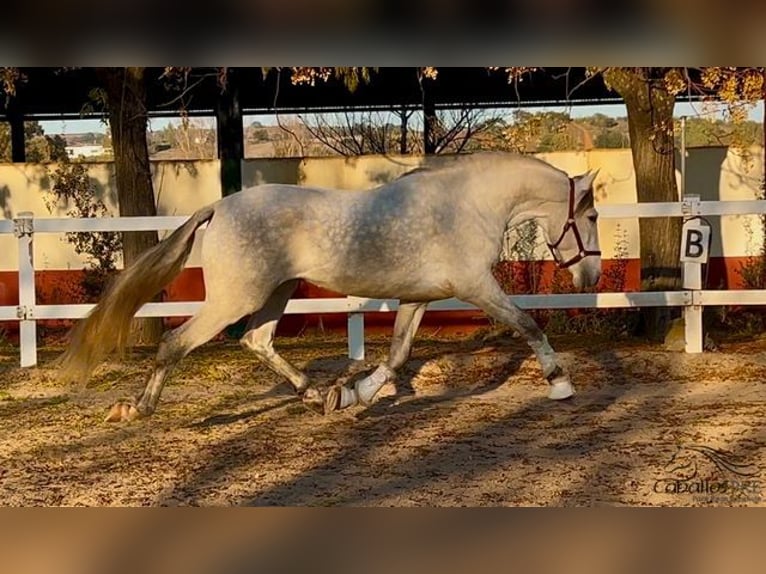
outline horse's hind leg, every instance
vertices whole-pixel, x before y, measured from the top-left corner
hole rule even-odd
[[[155,410],[166,379],[178,362],[193,350],[211,339],[227,326],[236,321],[248,312],[240,307],[223,306],[220,301],[213,302],[207,301],[196,315],[180,326],[164,335],[158,348],[153,371],[141,395],[136,402],[130,401],[121,401],[113,406],[107,418],[107,422],[133,420],[151,415]]]
[[[567,373],[559,364],[554,351],[543,332],[532,317],[513,303],[510,298],[492,278],[481,293],[465,298],[466,301],[480,307],[490,316],[510,326],[520,334],[527,342],[534,352],[541,366],[543,376],[550,384],[549,398],[557,400],[569,398],[575,393]]]
[[[246,327],[246,332],[240,340],[242,346],[254,352],[270,369],[288,379],[297,393],[302,394],[308,386],[309,381],[307,375],[297,369],[277,353],[273,348],[273,341],[277,325],[291,296],[298,285],[298,280],[291,280],[280,285],[269,298],[264,306],[252,316]]]
[[[356,382],[353,389],[342,386],[332,387],[328,392],[324,401],[324,409],[325,413],[345,408],[359,404],[368,405],[372,403],[379,390],[387,383],[394,380],[397,371],[409,357],[414,338],[428,303],[405,303],[400,305],[395,320],[394,331],[389,354],[386,363],[382,364],[370,375]]]

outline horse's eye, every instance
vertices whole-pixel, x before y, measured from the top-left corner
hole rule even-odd
[[[588,217],[589,221],[595,224],[596,223],[598,219],[598,215],[589,215]]]

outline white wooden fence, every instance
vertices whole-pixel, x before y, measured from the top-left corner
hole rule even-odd
[[[35,218],[31,212],[19,213],[16,219],[0,219],[0,233],[12,233],[17,237],[19,257],[19,306],[0,306],[0,321],[20,321],[20,363],[23,368],[37,364],[36,321],[49,319],[80,319],[87,315],[93,304],[37,305],[35,298],[34,237],[38,233],[117,231],[153,231],[174,229],[182,224],[188,217],[49,218]],[[702,310],[703,306],[734,305],[766,305],[766,290],[702,290],[701,265],[686,263],[684,267],[684,290],[661,292],[595,293],[520,295],[512,297],[521,308],[532,309],[659,307],[684,307],[687,353],[700,353],[703,347]],[[705,202],[694,196],[686,196],[683,202],[601,205],[597,208],[602,218],[682,217],[757,214],[766,214],[766,201],[754,200],[746,201]],[[364,313],[397,310],[398,301],[347,297],[343,298],[293,299],[288,303],[286,314],[322,313],[346,313],[348,317],[348,357],[359,360],[364,359]],[[190,316],[200,308],[201,302],[146,303],[136,315],[142,317],[167,317]],[[454,299],[447,299],[430,303],[428,310],[476,310],[473,306]]]

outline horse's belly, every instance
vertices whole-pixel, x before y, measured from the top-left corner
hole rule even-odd
[[[290,243],[290,251],[292,266],[300,277],[318,286],[342,294],[373,298],[389,298],[419,300],[433,300],[452,296],[449,279],[455,272],[439,251],[440,246],[429,239],[417,236],[406,240],[387,231],[387,226],[367,231],[359,236],[349,235],[348,229],[355,227],[347,224],[341,231],[334,227],[308,230],[295,234]]]
[[[341,274],[331,277],[319,275],[303,277],[309,282],[325,289],[346,295],[379,299],[399,299],[415,301],[425,301],[436,300],[451,297],[452,293],[451,285],[445,281],[437,281],[411,277],[372,274],[367,276],[359,275],[350,276]]]

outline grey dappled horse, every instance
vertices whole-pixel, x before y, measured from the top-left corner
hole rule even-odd
[[[492,267],[500,255],[505,229],[529,220],[537,220],[557,264],[570,270],[576,288],[594,286],[600,278],[601,262],[592,184],[595,172],[573,177],[534,157],[503,153],[483,153],[459,157],[443,167],[417,169],[391,182],[367,191],[342,191],[277,184],[262,185],[240,191],[197,211],[167,238],[149,250],[118,276],[89,316],[75,326],[68,350],[60,357],[64,377],[86,377],[112,350],[125,348],[133,315],[181,271],[191,250],[196,229],[208,222],[200,251],[207,298],[196,315],[163,337],[149,381],[138,399],[118,403],[113,409],[113,420],[130,420],[154,413],[168,373],[186,355],[247,314],[252,314],[241,342],[273,370],[286,378],[309,405],[327,412],[359,404],[368,405],[408,358],[414,337],[429,301],[455,297],[483,309],[489,316],[514,328],[525,338],[538,359],[552,399],[568,399],[574,392],[567,373],[558,363],[555,353],[535,321],[512,302],[493,277]],[[388,361],[351,387],[332,386],[323,398],[316,389],[309,389],[309,379],[272,348],[276,325],[300,279],[340,293],[362,297],[400,299]]]

